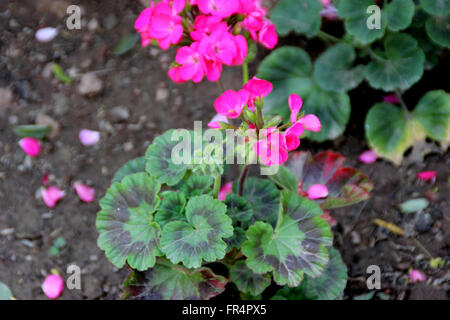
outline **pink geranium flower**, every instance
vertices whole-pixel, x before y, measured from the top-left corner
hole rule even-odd
[[[398,104],[400,102],[396,94],[394,93],[392,94],[390,94],[383,97],[383,101],[386,102],[393,104]]]
[[[223,32],[228,30],[228,27],[225,21],[224,23],[220,17],[218,17],[201,15],[196,17],[193,28],[194,28],[194,31],[190,32],[190,35],[193,40],[200,41],[205,37],[210,36],[214,31],[218,31]]]
[[[232,182],[227,182],[229,183],[224,184],[221,188],[218,195],[218,199],[221,201],[223,201],[225,200],[227,195],[232,192]]]
[[[26,154],[32,157],[36,157],[40,154],[41,150],[41,144],[39,140],[31,137],[27,137],[23,138],[19,141],[19,145]]]
[[[254,143],[254,147],[256,154],[260,157],[262,164],[269,166],[274,165],[279,165],[285,162],[288,157],[288,153],[284,146],[285,146],[285,140],[283,136],[277,131],[273,128],[268,128],[263,131],[263,136],[264,138]]]
[[[155,3],[151,2],[151,7],[149,8],[144,9],[138,17],[135,23],[135,29],[140,33],[141,37],[141,44],[143,47],[147,46],[151,43],[152,39],[152,38],[149,34],[149,29],[153,12],[154,4]]]
[[[49,208],[51,208],[55,207],[58,202],[65,196],[65,192],[57,187],[53,186],[49,186],[49,187],[41,189],[41,195],[44,202]]]
[[[215,129],[220,129],[221,127],[219,122],[229,123],[228,122],[228,118],[225,116],[221,114],[218,114],[214,116],[210,123],[208,123],[208,127]]]
[[[225,30],[215,30],[210,36],[206,36],[200,41],[199,52],[209,60],[218,61],[222,63],[227,65],[231,65],[237,53],[238,48],[235,40],[232,34]]]
[[[248,105],[251,110],[254,111],[254,104],[257,99],[261,99],[268,95],[272,90],[273,89],[273,85],[269,82],[265,80],[257,78],[258,77],[254,77],[246,83],[242,88],[249,92],[249,98]]]
[[[304,133],[304,129],[302,124],[300,123],[294,123],[293,125],[286,130],[283,134],[285,148],[289,151],[291,151],[297,149],[300,145],[300,141],[299,137]]]
[[[213,82],[217,81],[220,77],[223,69],[223,64],[218,61],[216,61],[205,59],[205,65],[204,63],[205,68],[204,72],[208,80]]]
[[[238,35],[233,37],[237,48],[235,57],[234,58],[231,63],[231,65],[236,66],[234,65],[239,65],[243,64],[244,61],[247,56],[248,52],[248,45],[246,39],[242,35]]]
[[[425,181],[432,181],[436,178],[437,172],[435,171],[422,171],[417,174],[418,179]]]
[[[315,184],[310,186],[307,192],[308,196],[308,198],[312,200],[324,198],[328,196],[328,189],[325,185],[321,184]]]
[[[172,14],[172,10],[168,4],[164,2],[160,2],[155,6],[149,29],[149,33],[150,37],[155,38],[160,46],[163,50],[167,50],[171,44],[177,44],[181,39],[183,34],[182,17]]]
[[[421,282],[425,281],[426,279],[426,278],[425,274],[420,271],[415,269],[411,269],[408,275],[408,276],[412,283]]]
[[[88,203],[93,202],[95,199],[95,189],[79,182],[74,182],[73,186],[77,194],[82,201]]]
[[[260,43],[264,46],[269,49],[273,49],[276,45],[278,41],[278,38],[274,24],[269,20],[266,20],[262,28],[259,32],[258,35],[258,39]]]
[[[220,96],[216,100],[214,104],[215,110],[216,108],[217,113],[227,117],[231,119],[238,118],[240,115],[248,100],[248,92],[245,90],[239,90],[238,92],[231,90],[227,90]]]
[[[51,299],[55,299],[59,297],[63,291],[64,289],[64,282],[60,275],[55,274],[51,274],[46,277],[41,287],[44,293],[47,297]]]
[[[223,18],[229,17],[235,13],[239,10],[239,0],[197,0],[196,2],[200,10],[204,14],[209,14]]]
[[[191,80],[196,83],[201,81],[204,76],[204,61],[202,55],[198,52],[199,42],[195,42],[189,47],[185,46],[179,49],[176,56],[176,62],[181,65],[178,67],[179,80],[184,81]]]
[[[291,94],[289,97],[288,102],[291,113],[290,119],[291,121],[291,123],[295,123],[297,120],[297,116],[302,106],[303,102],[301,98],[301,97],[296,94]]]

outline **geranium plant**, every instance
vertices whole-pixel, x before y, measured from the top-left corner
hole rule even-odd
[[[247,29],[245,43],[257,39],[266,46],[267,35],[273,31],[263,29],[269,24],[258,1],[175,1],[161,1],[145,10],[135,23],[145,45],[154,40],[164,49],[171,44],[182,44],[177,53],[177,60],[169,73],[174,81],[199,80],[205,75],[211,80],[208,64],[233,64],[235,57],[243,66],[243,84],[241,90],[224,90],[212,104],[218,114],[208,125],[209,129],[194,126],[194,130],[172,129],[157,137],[147,149],[145,156],[130,161],[117,171],[110,187],[100,202],[101,210],[97,215],[98,244],[112,263],[119,268],[126,266],[132,271],[124,283],[124,299],[210,299],[228,290],[238,291],[243,299],[273,298],[278,299],[338,299],[342,297],[347,278],[346,268],[338,251],[332,248],[332,234],[330,226],[323,216],[324,210],[353,204],[369,198],[372,185],[368,178],[355,169],[342,166],[345,159],[337,153],[325,152],[312,157],[309,152],[291,152],[298,149],[305,132],[320,132],[324,129],[317,115],[302,112],[303,99],[294,93],[286,97],[290,112],[287,117],[265,115],[266,102],[276,90],[271,82],[255,77],[249,78],[244,55],[233,56],[232,42],[239,42],[236,30]],[[235,163],[241,170],[234,181],[225,183],[225,167]],[[249,170],[259,164],[261,176],[250,176]],[[276,290],[266,290],[270,285]]]

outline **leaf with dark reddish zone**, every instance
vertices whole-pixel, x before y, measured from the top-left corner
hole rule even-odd
[[[248,177],[245,181],[243,190],[243,194],[252,207],[253,209],[253,215],[251,218],[250,223],[257,221],[262,221],[270,223],[274,228],[277,218],[280,205],[280,192],[274,183],[270,180],[253,177]],[[237,193],[238,189],[238,181],[233,182],[233,192]]]
[[[163,259],[159,259],[154,267],[144,272],[139,272],[135,271],[130,274],[124,283],[125,292],[121,299],[154,300],[206,300],[218,295],[224,291],[228,280],[224,277],[214,274],[209,268],[205,267],[193,270],[187,269],[182,266],[173,264]]]
[[[179,185],[179,190],[185,195],[189,198],[194,196],[198,196],[204,194],[212,194],[212,186],[214,182],[214,177],[207,175],[197,176],[199,175],[193,175],[186,179],[182,181]]]
[[[112,180],[112,183],[117,182],[121,182],[124,177],[135,173],[145,172],[145,157],[138,157],[127,162],[120,168],[117,170]]]
[[[271,283],[271,278],[269,274],[264,274],[262,275],[254,273],[253,271],[246,266],[245,261],[241,260],[235,263],[230,269],[230,276],[232,281],[242,293],[249,293],[254,296],[261,294]]]
[[[125,177],[120,183],[116,182],[107,190],[106,194],[100,201],[101,210],[97,215],[96,225],[99,235],[97,243],[100,248],[105,251],[107,258],[116,266],[120,268],[127,262],[133,268],[139,270],[145,270],[154,265],[157,257],[163,255],[159,249],[159,237],[161,230],[159,226],[154,220],[153,213],[159,205],[160,199],[158,195],[160,184],[157,180],[146,173],[136,173]]]
[[[229,193],[224,202],[227,207],[227,214],[233,221],[233,225],[236,226],[240,223],[243,223],[243,225],[251,219],[253,215],[253,209],[250,203],[243,197],[241,197],[233,193]]]
[[[316,154],[313,158],[310,152],[297,152],[291,153],[289,158],[284,165],[290,169],[299,181],[299,194],[305,194],[311,185],[318,184],[322,184],[328,187],[328,197],[317,201],[323,209],[329,209],[347,206],[370,198],[370,193],[374,186],[367,176],[363,175],[359,170],[349,167],[341,167],[345,161],[345,157],[337,153],[327,151]]]
[[[323,212],[316,203],[300,196],[294,192],[282,191],[281,196],[282,207],[275,228],[264,222],[258,221],[249,228],[246,233],[248,240],[243,243],[242,252],[247,258],[246,263],[248,267],[258,274],[273,272],[274,281],[279,285],[298,286],[303,279],[305,274],[314,277],[319,276],[325,269],[328,259],[327,247],[332,244],[332,235],[329,224],[319,217]]]

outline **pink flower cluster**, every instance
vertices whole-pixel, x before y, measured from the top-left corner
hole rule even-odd
[[[217,81],[220,77],[224,65],[231,66],[243,64],[248,52],[247,38],[238,33],[243,29],[247,30],[250,38],[270,49],[274,48],[278,40],[274,25],[265,17],[267,12],[261,5],[259,0],[164,0],[156,4],[153,3],[141,13],[135,23],[135,29],[141,34],[142,46],[146,46],[155,41],[164,51],[172,45],[182,45],[177,52],[175,61],[169,71],[169,76],[174,82],[181,83],[191,80],[196,83],[202,81],[205,76],[210,81]]]
[[[303,103],[302,99],[297,94],[291,94],[289,98],[289,106],[291,111],[290,120],[290,125],[283,133],[276,127],[271,127],[263,129],[259,132],[259,139],[254,145],[255,152],[260,158],[264,165],[278,165],[284,163],[288,157],[288,152],[297,149],[300,144],[300,136],[307,130],[317,132],[321,130],[321,124],[318,118],[312,113],[298,119],[298,115]],[[265,80],[255,77],[244,85],[240,91],[228,90],[216,99],[214,106],[218,114],[215,119],[219,120],[220,118],[231,119],[239,118],[246,107],[250,112],[255,112],[256,103],[262,103],[262,99],[271,92],[273,87],[271,83]],[[209,127],[214,128],[220,128],[220,123],[216,121],[209,123]],[[256,124],[249,122],[249,128],[253,130],[256,128]]]

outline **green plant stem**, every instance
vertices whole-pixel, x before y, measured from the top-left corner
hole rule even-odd
[[[243,79],[243,83],[244,85],[248,82],[249,78],[248,67],[248,63],[244,61],[243,66],[242,64]]]
[[[218,199],[219,190],[220,192],[221,182],[221,175],[217,175],[215,178],[214,185],[214,189],[213,194],[214,198]]]
[[[338,38],[334,36],[323,31],[319,31],[318,33],[318,37],[323,40],[327,41],[338,42],[345,42],[345,40]]]
[[[401,91],[397,89],[398,90],[395,90],[396,95],[399,100],[401,106],[408,115],[409,115],[409,111],[407,107],[405,102],[404,101],[402,96],[402,92]]]
[[[414,237],[410,237],[411,239],[419,249],[427,255],[430,259],[434,259],[434,258],[431,254],[421,243],[421,242]]]
[[[245,165],[241,173],[239,180],[239,186],[238,195],[241,196],[243,195],[243,191],[245,180],[248,174],[249,168],[250,168],[249,165]]]
[[[379,62],[383,62],[387,60],[377,54],[369,47],[364,47],[363,50],[364,50],[375,60]]]

